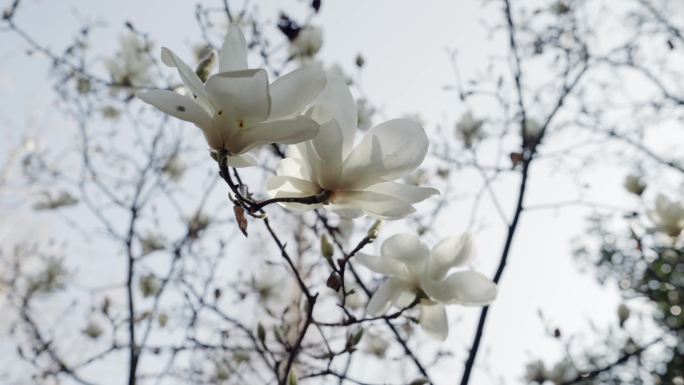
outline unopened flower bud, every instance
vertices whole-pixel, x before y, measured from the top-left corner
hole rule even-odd
[[[334,247],[332,243],[327,235],[323,234],[320,239],[320,246],[322,255],[327,259],[325,260],[331,260],[334,254]]]
[[[639,196],[643,193],[647,186],[645,182],[638,176],[631,174],[625,178],[623,185],[627,191],[631,193]]]
[[[383,221],[378,219],[368,231],[367,233],[367,237],[371,240],[375,240],[379,234],[380,229],[383,223]]]

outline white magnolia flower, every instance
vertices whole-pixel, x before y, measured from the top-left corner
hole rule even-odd
[[[142,100],[175,117],[193,123],[201,129],[210,147],[216,150],[225,150],[229,153],[228,164],[234,167],[243,167],[256,164],[254,159],[245,153],[255,148],[270,143],[295,144],[311,138],[318,132],[319,125],[309,117],[292,115],[301,110],[318,95],[325,86],[326,81],[324,72],[311,68],[302,68],[285,75],[269,85],[267,73],[264,69],[247,69],[247,44],[244,36],[238,27],[231,26],[219,54],[219,73],[209,76],[205,85],[192,69],[170,50],[162,48],[162,61],[168,66],[177,68],[180,76],[190,95],[184,95],[168,90],[155,90],[139,94]]]
[[[148,54],[149,48],[135,33],[131,32],[120,37],[120,49],[115,57],[106,59],[104,63],[114,83],[119,86],[129,86],[136,87],[145,86],[151,84],[151,80],[149,70],[153,63]]]
[[[320,204],[284,204],[288,208],[304,211],[324,206],[345,218],[356,218],[365,214],[377,219],[396,219],[404,217],[416,211],[412,205],[438,193],[436,189],[406,185],[394,181],[414,171],[423,161],[427,152],[428,139],[423,129],[417,123],[404,119],[391,120],[371,128],[357,146],[353,147],[357,118],[355,103],[348,88],[342,79],[330,77],[326,88],[314,103],[308,114],[322,125],[318,135],[313,139],[295,146],[289,158],[281,160],[276,170],[277,175],[269,179],[267,187],[272,197],[301,197],[317,195],[327,191],[328,198]]]
[[[300,29],[295,39],[291,43],[289,50],[291,56],[303,58],[307,58],[312,57],[319,52],[323,44],[323,34],[321,28],[310,25]]]
[[[448,325],[445,304],[458,304],[476,306],[487,305],[495,299],[497,292],[496,284],[480,273],[465,268],[474,256],[474,247],[472,239],[468,234],[450,236],[443,240],[430,250],[418,237],[410,234],[397,234],[386,240],[381,247],[381,256],[372,256],[365,254],[359,254],[355,257],[358,262],[373,271],[389,277],[371,298],[366,311],[372,316],[378,316],[386,313],[388,309],[394,305],[401,308],[409,305],[416,297],[420,298],[420,324],[425,331],[437,338],[444,340],[448,334]],[[461,270],[449,274],[453,267]]]
[[[625,179],[623,185],[627,191],[633,194],[637,195],[641,195],[645,190],[647,186],[645,182],[638,176],[633,174],[628,174]]]
[[[478,141],[484,138],[484,133],[482,128],[484,121],[479,119],[475,119],[470,113],[465,113],[456,124],[455,134],[458,139],[461,140],[466,148],[470,148]]]
[[[663,194],[659,194],[656,199],[654,210],[651,210],[646,213],[655,226],[655,230],[663,232],[673,237],[678,236],[684,228],[684,205],[682,202],[672,201]]]

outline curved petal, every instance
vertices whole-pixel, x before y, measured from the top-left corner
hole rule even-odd
[[[247,154],[243,154],[241,155],[232,155],[227,158],[227,163],[229,167],[240,168],[249,167],[257,165],[256,160],[251,155]]]
[[[223,148],[223,141],[221,135],[213,126],[213,120],[200,105],[190,98],[169,90],[153,90],[145,92],[137,93],[137,97],[146,103],[150,104],[162,111],[179,119],[190,122],[201,128],[210,147],[217,149]]]
[[[419,323],[424,331],[428,333],[431,336],[440,340],[445,340],[448,335],[448,324],[446,311],[443,304],[432,304],[423,302],[420,306],[420,316]]]
[[[266,187],[271,197],[302,197],[314,195],[320,192],[320,188],[312,182],[302,179],[293,177],[276,175],[269,178]]]
[[[170,67],[177,68],[179,74],[184,84],[193,95],[204,108],[208,109],[207,113],[212,113],[211,109],[214,107],[211,103],[205,90],[204,84],[194,71],[187,64],[168,48],[162,46],[161,59],[163,63]]]
[[[278,79],[270,85],[271,109],[269,119],[279,119],[303,112],[306,106],[314,100],[319,95],[326,85],[326,79],[325,74],[322,70],[314,68],[303,67],[287,74]]]
[[[289,158],[281,159],[276,168],[276,174],[282,176],[288,176],[306,180],[311,181],[308,165],[304,163],[303,159]]]
[[[405,265],[395,259],[370,255],[363,253],[359,253],[353,258],[356,262],[364,266],[373,272],[390,277],[395,277],[405,279],[409,279],[408,271]]]
[[[427,272],[432,280],[440,280],[445,277],[450,268],[467,265],[473,258],[475,254],[475,246],[472,238],[468,233],[453,235],[439,242],[431,251],[427,267]]]
[[[381,124],[370,129],[359,144],[351,152],[344,162],[343,184],[356,188],[363,188],[379,182],[397,179],[410,173],[422,163],[426,155],[429,141],[422,127],[413,121],[406,119],[394,119]]]
[[[268,80],[267,73],[262,69],[217,73],[207,79],[206,90],[214,105],[219,109],[217,119],[226,120],[228,124],[237,125],[240,121],[244,126],[264,121],[268,116],[270,108],[270,98],[268,92]]]
[[[238,131],[229,141],[226,145],[226,149],[232,153],[239,154],[259,146],[272,143],[290,144],[297,143],[310,139],[318,133],[319,125],[313,120],[303,116],[299,116],[292,119],[280,120],[262,123],[257,124]]]
[[[325,207],[329,210],[340,216],[343,220],[351,220],[359,218],[364,216],[364,212],[360,209],[348,208],[334,204],[330,204]]]
[[[403,218],[415,212],[415,208],[404,201],[391,196],[368,191],[336,191],[331,198],[331,202],[335,203],[337,209],[346,209],[351,208],[360,209],[369,216],[376,219],[389,220],[393,220]]]
[[[384,242],[381,248],[381,254],[384,258],[396,260],[407,266],[414,277],[420,277],[422,274],[429,255],[429,248],[416,236],[412,234],[395,234]]]
[[[312,175],[319,185],[326,189],[333,190],[337,188],[342,171],[342,155],[341,157],[343,137],[338,122],[334,120],[330,120],[320,126],[319,132],[312,140],[305,143],[299,147],[305,160],[308,165]]]
[[[387,311],[397,300],[406,289],[405,283],[395,278],[390,278],[382,284],[376,292],[372,296],[367,306],[367,311],[370,316],[379,316],[387,312]]]
[[[326,84],[324,88],[315,100],[310,103],[312,107],[310,111],[311,118],[322,124],[332,119],[336,120],[339,124],[342,131],[343,140],[342,153],[343,159],[347,156],[353,147],[357,121],[357,108],[353,97],[345,81],[342,77],[328,74]]]
[[[387,195],[389,195],[402,200],[408,203],[418,203],[428,198],[433,195],[439,195],[439,191],[437,189],[426,187],[422,187],[394,182],[382,182],[370,186],[366,188],[366,191],[370,191]]]
[[[442,281],[433,281],[429,279],[424,279],[422,287],[428,295],[438,301],[446,303],[456,303],[466,305],[480,306],[489,304],[496,298],[497,292],[496,284],[482,274],[474,271],[454,272]]]
[[[242,70],[247,68],[247,56],[248,52],[246,40],[242,32],[238,26],[232,23],[229,27],[220,51],[219,64],[219,72],[233,71]]]

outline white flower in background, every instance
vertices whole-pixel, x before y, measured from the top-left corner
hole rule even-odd
[[[647,186],[645,182],[638,176],[633,174],[628,174],[625,179],[623,185],[627,191],[633,194],[640,196],[645,190]]]
[[[482,128],[484,121],[473,117],[471,113],[465,113],[457,123],[455,129],[455,134],[458,139],[461,140],[466,148],[470,148],[478,141],[484,138],[484,133]]]
[[[186,166],[181,157],[176,154],[172,155],[163,166],[161,171],[165,174],[172,180],[176,182],[180,181],[184,174],[186,169]]]
[[[389,340],[381,335],[377,333],[371,332],[366,332],[363,341],[363,351],[367,353],[375,356],[379,358],[384,358],[387,350],[389,348],[390,344]]]
[[[415,170],[425,158],[429,141],[423,129],[417,123],[404,119],[396,119],[385,122],[370,129],[357,146],[353,147],[357,118],[356,106],[348,88],[341,78],[329,78],[327,86],[307,114],[321,124],[319,134],[313,139],[295,146],[292,150],[289,157],[280,161],[276,170],[277,175],[268,179],[267,188],[272,197],[301,197],[317,195],[327,191],[328,197],[323,203],[310,205],[293,203],[284,204],[290,209],[304,211],[322,207],[332,210],[344,218],[356,218],[365,214],[377,219],[396,219],[404,217],[416,211],[412,205],[438,193],[436,189],[413,186],[394,182]]]
[[[476,306],[487,305],[495,299],[497,292],[496,284],[482,274],[466,268],[474,255],[473,239],[467,234],[451,236],[443,240],[430,250],[417,236],[410,234],[397,234],[386,240],[381,247],[381,256],[372,256],[360,253],[355,257],[356,261],[373,271],[389,277],[374,294],[368,304],[367,311],[372,316],[378,316],[386,313],[391,306],[402,308],[408,306],[416,297],[420,298],[420,325],[430,335],[443,340],[448,336],[448,325],[445,304],[458,304]],[[460,270],[448,274],[453,267]]]
[[[255,275],[253,275],[249,283],[250,288],[257,294],[259,302],[264,305],[273,304],[281,304],[286,298],[287,290],[283,289],[288,287],[287,275],[281,270],[266,264],[266,267],[261,270]]]
[[[65,207],[76,205],[79,201],[68,192],[66,191],[61,191],[58,195],[54,197],[48,192],[42,192],[43,198],[39,202],[34,203],[33,208],[38,211],[45,210],[53,210]]]
[[[138,35],[132,32],[120,36],[120,49],[114,57],[105,60],[105,65],[114,83],[120,87],[141,87],[151,84],[151,80],[149,72],[153,62],[149,55],[149,46],[145,44]]]
[[[529,382],[543,383],[547,378],[547,371],[544,362],[540,360],[536,360],[527,364],[525,368],[525,372],[524,379]]]
[[[375,113],[375,109],[371,106],[367,99],[363,98],[357,100],[357,106],[358,120],[357,127],[360,129],[365,131],[371,127],[373,123],[373,117]]]
[[[525,139],[527,143],[533,144],[538,142],[542,133],[542,127],[539,122],[533,119],[528,118],[525,123],[524,132]]]
[[[140,93],[139,98],[170,115],[193,123],[201,129],[210,147],[215,150],[225,150],[229,153],[228,164],[233,167],[244,167],[256,164],[255,160],[246,153],[254,148],[271,143],[294,144],[312,138],[318,132],[319,124],[307,116],[291,116],[300,111],[320,93],[327,83],[323,71],[311,68],[302,68],[285,75],[269,85],[267,74],[264,69],[247,69],[247,44],[244,36],[237,26],[230,26],[219,55],[219,73],[210,76],[205,84],[192,69],[170,50],[162,48],[162,62],[171,67],[176,67],[183,82],[190,94],[186,96],[169,90],[156,90]]]
[[[312,57],[319,52],[323,44],[323,36],[322,29],[316,26],[309,25],[300,29],[296,37],[291,41],[289,49],[290,55],[294,57],[304,58],[308,58]]]
[[[655,226],[654,230],[662,232],[674,237],[678,236],[684,228],[684,204],[681,202],[672,201],[663,194],[659,194],[656,199],[655,205],[654,209],[647,212],[648,216]]]
[[[548,379],[558,385],[574,380],[579,376],[579,373],[572,362],[566,358],[554,365],[554,366],[548,373]]]
[[[86,326],[82,331],[83,334],[92,339],[98,339],[103,333],[104,332],[101,326],[96,321],[92,320],[90,320]]]

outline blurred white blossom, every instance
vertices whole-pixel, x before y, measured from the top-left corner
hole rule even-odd
[[[646,183],[638,176],[633,174],[628,174],[625,179],[623,185],[627,191],[633,194],[637,195],[641,195],[647,187]]]
[[[359,129],[363,130],[367,130],[372,126],[373,122],[373,117],[375,113],[375,109],[371,106],[367,99],[361,98],[357,100],[358,121],[357,125]]]
[[[151,84],[150,69],[153,63],[152,59],[149,56],[149,47],[137,34],[130,32],[120,37],[120,48],[114,57],[105,59],[105,65],[115,85],[114,91],[123,87],[143,87]]]
[[[662,194],[659,194],[656,199],[654,209],[648,211],[647,214],[654,225],[654,231],[662,232],[673,237],[677,237],[684,228],[684,203],[671,200],[666,196]]]
[[[35,203],[34,202],[33,208],[36,210],[52,210],[64,207],[72,206],[77,204],[78,200],[66,191],[61,191],[58,195],[54,197],[48,192],[42,192],[42,199]]]
[[[290,44],[289,51],[291,56],[301,58],[309,58],[315,56],[320,50],[323,44],[323,33],[321,28],[316,26],[309,25],[300,29],[296,37]]]
[[[484,133],[482,128],[484,121],[473,117],[472,113],[465,113],[456,124],[455,131],[456,136],[463,144],[465,148],[472,148],[474,144],[484,138]]]

